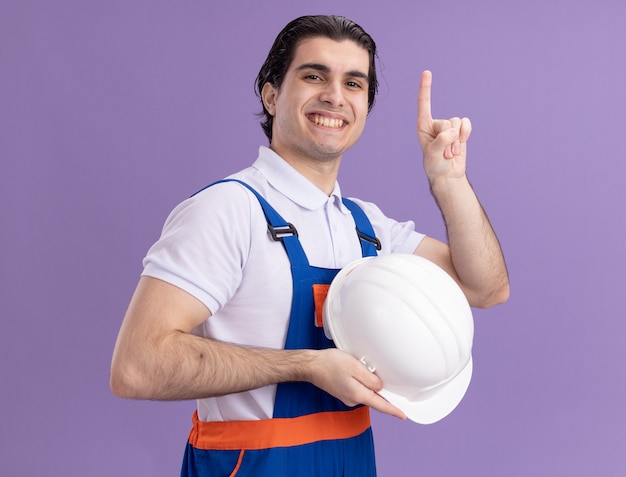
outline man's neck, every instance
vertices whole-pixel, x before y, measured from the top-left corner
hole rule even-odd
[[[297,171],[309,180],[327,195],[330,196],[334,190],[337,179],[341,157],[326,160],[322,160],[284,154],[270,146],[277,154]]]

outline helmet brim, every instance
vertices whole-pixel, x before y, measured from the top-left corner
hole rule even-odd
[[[469,386],[472,377],[473,367],[473,362],[471,356],[469,361],[460,373],[451,380],[440,386],[426,397],[418,400],[410,400],[405,397],[383,388],[379,393],[383,398],[403,411],[406,415],[408,419],[420,424],[432,424],[442,419],[451,413],[457,406],[463,398]]]

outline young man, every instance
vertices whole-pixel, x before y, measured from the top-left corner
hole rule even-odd
[[[375,43],[361,27],[342,17],[313,16],[295,19],[279,34],[256,81],[265,116],[263,126],[271,147],[261,147],[257,161],[249,168],[207,188],[180,204],[168,218],[161,237],[144,258],[145,268],[123,322],[113,356],[111,386],[115,394],[129,398],[173,400],[198,399],[198,406],[183,465],[183,475],[326,475],[367,476],[376,474],[368,408],[404,419],[404,413],[377,394],[384,384],[355,358],[333,347],[315,322],[314,285],[329,283],[340,268],[361,256],[391,253],[415,253],[431,260],[446,270],[460,285],[472,306],[485,307],[506,301],[509,291],[507,272],[498,241],[465,175],[466,148],[471,129],[469,119],[432,120],[430,109],[431,73],[423,73],[418,98],[418,135],[432,192],[443,214],[449,237],[449,245],[415,232],[413,222],[400,223],[384,216],[374,204],[343,199],[336,180],[342,156],[360,137],[376,94]]]

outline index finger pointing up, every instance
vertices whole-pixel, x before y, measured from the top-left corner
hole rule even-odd
[[[432,121],[431,104],[431,97],[432,75],[430,71],[426,70],[422,73],[418,95],[418,121],[424,121],[422,120]]]

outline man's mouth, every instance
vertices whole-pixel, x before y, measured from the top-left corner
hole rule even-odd
[[[343,119],[331,118],[326,117],[316,114],[312,114],[308,117],[311,122],[317,125],[333,129],[339,129],[343,127],[345,123]]]

